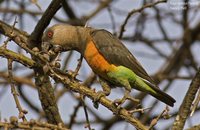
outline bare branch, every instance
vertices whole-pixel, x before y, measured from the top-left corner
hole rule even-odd
[[[45,122],[41,122],[31,119],[33,120],[31,120],[28,122],[20,122],[11,120],[10,122],[0,122],[0,129],[2,126],[5,130],[8,129],[28,129],[26,130],[30,129],[45,130],[43,129],[48,130],[56,129],[63,130],[70,130],[66,128],[64,128],[60,125],[57,125],[49,124]]]
[[[125,27],[127,23],[130,18],[130,17],[136,13],[138,13],[142,11],[147,8],[150,8],[160,3],[167,2],[167,0],[160,0],[154,3],[147,4],[138,9],[135,9],[130,12],[129,13],[126,18],[121,27],[119,37],[121,39],[123,35],[124,30],[125,32]]]
[[[186,120],[188,117],[190,113],[190,109],[192,105],[192,103],[195,98],[195,96],[200,86],[200,67],[199,69],[192,81],[189,88],[183,101],[180,108],[177,117],[176,115],[176,119],[173,125],[172,130],[174,130],[178,128],[179,129],[183,129],[183,128],[185,124]]]

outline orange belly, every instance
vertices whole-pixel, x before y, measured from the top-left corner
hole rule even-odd
[[[112,71],[116,66],[112,64],[109,64],[106,60],[99,52],[93,42],[94,41],[90,41],[87,45],[85,51],[84,56],[86,60],[94,72],[99,75],[104,77],[105,79],[107,76],[107,72]]]

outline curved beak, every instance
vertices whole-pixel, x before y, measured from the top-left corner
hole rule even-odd
[[[41,48],[42,46],[42,52],[47,53],[51,52],[58,53],[63,51],[63,48],[59,45],[54,45],[49,42],[42,42]]]

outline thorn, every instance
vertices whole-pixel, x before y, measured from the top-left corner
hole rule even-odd
[[[130,114],[132,114],[136,112],[144,113],[144,111],[152,108],[153,107],[149,107],[147,108],[143,108],[130,110],[129,113]]]
[[[84,28],[88,27],[89,23],[88,25],[88,21],[87,20],[84,26]]]

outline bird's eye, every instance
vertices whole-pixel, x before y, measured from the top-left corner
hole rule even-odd
[[[52,31],[48,31],[47,34],[47,35],[50,39],[51,37],[52,39],[53,33]]]

